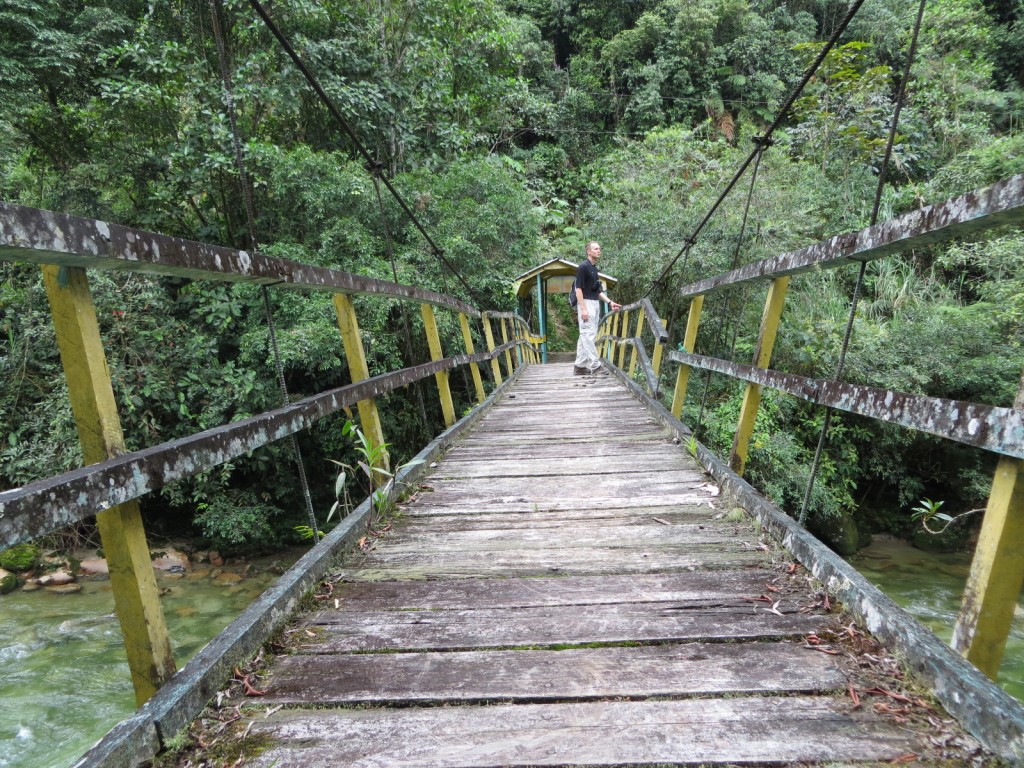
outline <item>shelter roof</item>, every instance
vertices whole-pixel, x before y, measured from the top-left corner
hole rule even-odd
[[[578,262],[572,262],[562,258],[555,258],[537,266],[517,276],[514,280],[517,295],[523,294],[529,291],[530,287],[524,289],[524,285],[535,279],[539,274],[544,279],[555,277],[575,276],[578,266]],[[617,278],[599,270],[599,276],[608,289],[618,283]]]

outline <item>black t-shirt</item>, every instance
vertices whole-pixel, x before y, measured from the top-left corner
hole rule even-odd
[[[586,259],[578,266],[576,278],[576,286],[582,289],[584,299],[593,300],[599,300],[600,287],[599,278],[599,274],[596,266],[591,263],[589,259]]]

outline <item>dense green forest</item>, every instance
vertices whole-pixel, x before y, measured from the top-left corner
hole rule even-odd
[[[710,207],[848,8],[836,0],[623,0],[591,4],[555,0],[297,0],[272,4],[272,15],[484,305],[512,309],[511,278],[548,257],[581,258],[585,239],[604,245],[602,268],[618,277],[617,301],[641,298]],[[0,199],[234,247],[251,246],[209,4],[201,0],[0,0]],[[760,166],[744,239],[738,243],[747,181],[727,201],[654,297],[678,344],[687,308],[671,287],[867,225],[917,5],[907,0],[867,0],[783,123]],[[381,205],[362,161],[246,1],[224,0],[220,13],[263,252],[469,297],[390,198]],[[1024,365],[1024,233],[1009,227],[981,240],[919,250],[869,265],[844,378],[883,388],[1009,406]],[[260,291],[249,287],[97,273],[90,276],[129,449],[142,448],[280,405]],[[929,0],[881,208],[883,219],[1024,171],[1024,3],[1020,0]],[[994,461],[979,450],[844,415],[835,419],[811,506],[813,527],[846,552],[875,530],[914,535],[910,509],[927,497],[955,514],[984,504]],[[79,465],[80,455],[38,268],[0,263],[0,487],[14,487]],[[288,541],[305,515],[288,446],[276,445],[143,501],[156,531],[194,534],[226,549],[264,548]],[[828,378],[835,369],[856,274],[851,270],[801,276],[791,287],[773,368]],[[752,482],[790,510],[799,508],[824,414],[801,401],[767,392],[747,468]],[[288,389],[296,398],[348,382],[341,344],[329,299],[271,292]],[[373,374],[428,359],[417,314],[387,302],[360,299],[360,318]],[[762,293],[744,287],[708,302],[696,351],[748,363],[756,339]],[[694,379],[685,418],[717,452],[729,450],[743,387],[718,376]],[[382,402],[385,433],[401,461],[439,431],[441,413],[427,388]],[[326,420],[300,439],[320,515],[333,501],[333,460],[353,463],[351,440],[342,434],[342,418]],[[469,380],[454,377],[463,409],[471,403]],[[944,544],[961,542],[971,526],[959,524]],[[456,345],[457,322],[446,317],[444,330]]]

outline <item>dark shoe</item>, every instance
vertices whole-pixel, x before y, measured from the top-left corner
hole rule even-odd
[[[591,371],[585,367],[574,366],[574,372],[573,370],[574,375],[581,376],[590,375]]]
[[[594,368],[588,371],[589,375],[609,375],[609,371],[601,366],[599,365]]]

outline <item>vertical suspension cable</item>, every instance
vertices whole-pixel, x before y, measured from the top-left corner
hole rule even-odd
[[[254,201],[244,158],[237,121],[227,49],[220,18],[221,9],[220,0],[209,0],[214,34],[218,55],[218,64],[224,92],[225,106],[231,129],[233,147],[245,209],[251,250],[258,253],[259,245],[256,230],[256,219]],[[279,389],[285,406],[290,402],[278,345],[269,293],[266,284],[260,287]],[[306,508],[315,544],[320,538],[297,434],[292,434],[287,437],[291,444]]]
[[[877,223],[884,186],[886,182],[898,125],[914,60],[916,56],[917,44],[925,7],[925,0],[920,1],[908,51],[907,60],[898,92],[875,193],[870,221],[870,227]],[[812,493],[834,412],[831,408],[827,408],[806,487],[798,519],[802,526],[806,523]],[[843,373],[854,322],[866,271],[866,261],[862,261],[851,299],[850,310],[838,361],[832,380],[837,382]]]
[[[763,153],[766,148],[772,145],[771,140],[759,135],[753,139],[756,145],[755,154],[755,161],[744,207],[740,230],[736,243],[730,269],[735,270],[738,265],[753,194]],[[704,384],[699,413],[694,431],[695,435],[701,429],[708,394],[711,371],[707,369],[704,376]],[[725,322],[725,315],[730,313],[727,311],[720,316],[715,335],[714,349],[719,349],[721,345],[722,333]]]
[[[379,161],[367,166],[373,181],[380,214],[382,227],[385,237],[385,249],[388,256],[392,272],[393,281],[399,285],[393,244],[389,226],[386,219],[386,213],[380,189],[379,176],[383,170]],[[399,303],[399,312],[402,320],[408,365],[414,364],[413,355],[411,329],[405,309],[404,303]],[[413,388],[416,393],[421,413],[421,423],[426,424],[427,418],[425,402],[421,382],[415,382]]]

